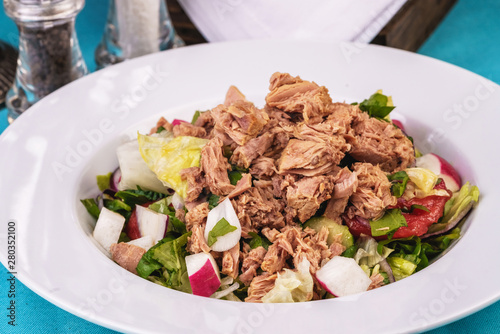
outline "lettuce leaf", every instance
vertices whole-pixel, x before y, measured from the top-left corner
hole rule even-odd
[[[142,156],[147,165],[164,185],[175,190],[184,199],[187,193],[187,181],[182,179],[180,175],[180,171],[186,168],[200,166],[201,150],[208,140],[200,138],[187,136],[180,136],[173,138],[163,138],[138,134],[139,149]]]
[[[375,221],[370,221],[371,231],[372,236],[381,236],[390,234],[398,229],[403,226],[407,226],[406,220],[402,214],[400,209],[388,209],[385,213],[381,218]]]
[[[167,238],[163,239],[158,243],[147,251],[140,260],[136,269],[140,277],[151,279],[150,280],[170,288],[186,292],[191,293],[191,289],[187,272],[185,257],[188,254],[185,248],[188,238],[192,232],[188,232],[175,239]],[[161,272],[161,276],[153,274],[154,278],[149,276],[156,272]]]
[[[170,206],[172,200],[172,196],[168,196],[154,203],[150,204],[148,208],[156,212],[167,215],[169,216],[169,220],[167,228],[167,232],[171,231],[175,232],[179,234],[183,234],[187,232],[186,225],[180,220],[175,216],[175,212],[174,208]]]
[[[374,267],[377,264],[382,260],[386,258],[393,250],[385,247],[381,247],[379,252],[379,244],[374,238],[365,235],[361,235],[358,239],[356,245],[358,248],[356,254],[354,255],[354,259],[360,266],[365,265],[370,268]]]
[[[267,303],[276,303],[299,302],[308,301],[312,299],[314,282],[309,270],[310,264],[307,259],[303,259],[297,266],[297,270],[295,271],[288,269],[284,269],[284,273],[278,275],[273,288],[262,298],[262,302]]]
[[[459,192],[454,194],[450,200],[449,199],[445,206],[444,215],[439,222],[430,226],[426,234],[433,234],[438,233],[441,231],[445,232],[455,226],[478,202],[480,193],[477,186],[471,186],[469,182],[468,182],[462,186]]]
[[[389,114],[395,107],[391,105],[392,103],[389,97],[378,92],[377,92],[369,97],[369,99],[366,99],[359,104],[359,108],[363,111],[367,112],[371,117],[375,117],[381,119],[386,118]]]

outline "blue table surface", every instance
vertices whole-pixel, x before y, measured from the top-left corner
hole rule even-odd
[[[500,0],[459,0],[447,16],[418,51],[418,53],[439,59],[467,69],[500,84],[500,21],[497,16],[500,11]],[[8,326],[5,310],[9,302],[7,291],[7,270],[0,265],[0,309],[2,309],[0,321],[0,333],[116,333],[111,330],[99,326],[77,317],[51,304],[30,290],[21,283],[17,281],[16,300],[17,308],[16,319],[17,327]],[[90,71],[95,70],[93,51],[101,39],[107,11],[107,1],[97,0],[87,0],[85,7],[78,16],[76,26],[82,52]],[[455,322],[428,332],[433,334],[456,333],[500,333],[500,301],[475,313]],[[0,14],[0,39],[17,45],[17,27],[5,14],[2,7]],[[0,110],[0,133],[8,126],[6,110]]]

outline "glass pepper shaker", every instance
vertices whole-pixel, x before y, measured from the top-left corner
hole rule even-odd
[[[4,6],[6,14],[15,21],[19,31],[19,49],[18,64],[14,83],[7,94],[6,101],[9,122],[13,121],[28,108],[45,96],[68,83],[87,74],[87,68],[82,56],[75,30],[75,18],[84,6],[85,0],[4,0]]]
[[[107,20],[102,40],[96,49],[95,54],[95,60],[98,67],[100,68],[151,53],[178,47],[185,45],[181,38],[177,35],[169,15],[165,0],[110,0],[110,3]]]

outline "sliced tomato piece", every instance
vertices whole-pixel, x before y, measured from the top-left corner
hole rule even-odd
[[[448,190],[449,196],[429,196],[422,198],[414,198],[408,201],[401,198],[398,199],[398,203],[394,206],[389,207],[390,209],[395,208],[411,210],[411,213],[402,213],[407,223],[407,227],[401,227],[394,233],[393,238],[404,238],[414,236],[420,236],[426,233],[431,224],[436,223],[443,214],[445,204],[451,197],[451,192]],[[371,235],[371,228],[367,220],[359,217],[352,219],[344,218],[344,220],[350,231],[354,236],[358,236],[362,234]],[[441,182],[434,187],[436,189],[447,189],[443,181]],[[413,205],[418,205],[427,208],[429,212],[425,210],[417,208],[412,208]],[[384,236],[382,237],[377,237],[378,240],[387,238]]]

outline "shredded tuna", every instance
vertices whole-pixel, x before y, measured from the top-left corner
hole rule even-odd
[[[315,214],[323,202],[331,198],[331,194],[334,187],[333,176],[329,175],[328,176],[322,175],[321,176],[307,177],[302,178],[293,185],[291,185],[287,188],[286,197],[287,205],[293,209],[297,210],[297,215],[300,222],[304,222]]]
[[[289,74],[275,73],[271,78],[270,92],[266,97],[266,102],[269,106],[274,107],[289,113],[300,113],[306,123],[316,123],[322,120],[322,117],[329,114],[330,112],[328,107],[332,102],[327,89],[323,86],[319,87],[316,83],[302,80],[298,77],[293,78]]]
[[[381,169],[386,172],[390,173],[404,169],[412,165],[415,160],[413,145],[400,129],[395,127],[392,123],[369,117],[367,114],[362,113],[354,123],[353,127],[356,137],[352,150],[350,151],[350,155],[359,161],[367,162],[380,165]]]
[[[191,235],[188,239],[188,241],[186,249],[192,254],[196,254],[201,252],[205,252],[206,253],[210,252],[210,248],[207,244],[204,237],[204,232],[205,228],[204,225],[194,225],[191,230],[192,234]]]
[[[267,252],[265,248],[261,246],[251,250],[244,258],[242,263],[241,274],[239,277],[240,281],[246,285],[249,285],[252,280],[257,274],[257,270],[261,265]]]
[[[160,128],[163,128],[168,131],[172,131],[172,125],[163,117],[161,117],[157,122],[156,126],[151,129],[149,134],[151,135],[152,134],[157,133]]]
[[[262,273],[261,275],[254,277],[250,284],[248,291],[248,296],[245,300],[245,302],[257,302],[257,303],[261,302],[262,297],[268,293],[274,286],[275,281],[277,277],[277,274]]]
[[[228,161],[223,155],[223,144],[219,138],[215,138],[211,140],[203,147],[201,155],[201,167],[205,175],[206,182],[211,192],[219,196],[223,196],[228,194],[235,188],[230,182],[228,175],[228,171],[231,167]]]
[[[139,262],[142,257],[147,251],[141,247],[121,242],[117,244],[116,243],[111,245],[110,250],[113,261],[114,261],[122,267],[131,272],[137,274],[136,268]]]
[[[229,106],[236,102],[237,101],[246,101],[246,98],[244,94],[236,87],[232,85],[231,85],[227,91],[224,103],[225,106]]]
[[[251,175],[259,179],[270,178],[276,173],[275,160],[267,157],[261,156],[254,160],[251,165],[249,170]]]
[[[239,274],[239,268],[240,246],[239,241],[235,246],[228,250],[223,252],[222,264],[222,268],[221,272],[226,275],[233,277],[233,278],[237,278]]]
[[[215,129],[219,129],[226,133],[230,138],[239,145],[244,145],[248,140],[257,136],[269,119],[268,115],[263,111],[255,107],[253,103],[241,100],[238,100],[229,106],[220,105],[213,109],[212,110],[212,116],[214,120]]]
[[[185,122],[181,122],[173,127],[173,131],[174,137],[183,136],[190,136],[194,137],[205,138],[207,134],[205,128],[199,126],[195,126],[190,123]]]
[[[227,198],[233,198],[243,193],[252,187],[252,178],[250,174],[244,173],[241,178],[237,183],[234,189],[228,194]]]
[[[352,170],[356,173],[358,180],[358,186],[356,190],[350,197],[350,205],[347,210],[347,214],[350,219],[356,216],[368,219],[375,219],[380,217],[383,213],[386,207],[397,204],[397,199],[391,194],[391,184],[386,175],[377,165],[372,165],[368,163],[355,163]]]
[[[205,179],[200,168],[198,167],[191,167],[182,170],[180,174],[181,178],[187,181],[188,185],[187,190],[187,195],[185,199],[186,201],[191,202],[195,201],[199,197],[203,190],[206,185]]]
[[[370,278],[372,282],[369,286],[367,290],[371,290],[382,286],[384,285],[383,280],[384,282],[384,277],[379,273],[376,274],[371,276],[370,277]]]
[[[247,168],[251,165],[252,161],[265,153],[272,145],[274,136],[270,133],[265,133],[260,136],[251,139],[243,145],[236,148],[231,158],[231,162],[236,165],[243,168]]]
[[[186,227],[188,231],[192,230],[193,226],[197,226],[204,225],[209,212],[209,209],[208,202],[203,202],[190,210],[185,214]]]

